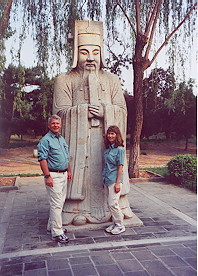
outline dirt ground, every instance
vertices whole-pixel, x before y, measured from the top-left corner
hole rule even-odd
[[[4,175],[29,174],[41,174],[40,167],[37,158],[33,157],[33,147],[22,147],[24,148],[6,149],[0,149],[0,175]],[[141,168],[147,167],[160,166],[165,166],[169,160],[173,157],[178,154],[187,154],[185,153],[196,155],[197,150],[196,143],[190,143],[187,151],[184,150],[185,145],[183,141],[179,142],[175,142],[150,144],[143,144],[141,148],[140,163]],[[127,149],[127,157],[129,157],[129,152]]]

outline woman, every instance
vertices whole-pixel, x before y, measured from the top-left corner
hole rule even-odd
[[[109,207],[112,217],[113,221],[113,225],[111,225],[105,229],[105,231],[114,234],[119,234],[125,231],[125,227],[123,223],[123,215],[120,208],[119,204],[119,200],[123,183],[123,167],[124,163],[125,151],[123,143],[123,139],[119,128],[113,125],[108,128],[105,138],[105,146],[106,148],[104,152],[104,162],[103,179],[105,187],[108,189],[108,203]]]

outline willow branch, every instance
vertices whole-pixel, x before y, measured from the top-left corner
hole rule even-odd
[[[159,53],[162,49],[167,43],[174,34],[181,26],[187,19],[189,17],[193,10],[197,8],[198,4],[198,3],[195,3],[188,13],[186,15],[184,18],[173,31],[165,40],[155,54],[150,62],[150,66],[153,63]]]
[[[0,34],[3,34],[8,26],[9,23],[10,13],[11,8],[13,0],[9,0],[7,4],[6,8],[3,14],[1,19],[0,20]]]
[[[131,22],[131,21],[126,12],[119,2],[117,2],[116,7],[115,5],[114,10],[118,5],[122,11],[127,19],[127,20],[131,27],[135,35],[136,35],[136,32],[134,27],[132,23]]]

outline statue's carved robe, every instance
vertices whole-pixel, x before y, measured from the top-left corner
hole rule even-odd
[[[69,146],[70,154],[70,163],[73,175],[73,179],[68,185],[67,199],[64,207],[63,224],[71,224],[76,215],[81,215],[85,217],[88,222],[97,223],[108,221],[111,217],[108,209],[106,195],[102,183],[102,178],[104,142],[103,137],[107,129],[111,125],[117,125],[120,129],[125,141],[126,127],[126,121],[127,113],[125,101],[119,80],[116,75],[100,70],[97,75],[95,86],[96,100],[98,104],[102,104],[104,112],[104,118],[88,119],[88,105],[95,101],[90,99],[90,89],[91,84],[84,80],[82,74],[75,70],[68,74],[62,74],[57,77],[55,81],[53,104],[53,112],[59,115],[62,120],[62,134],[65,138]],[[124,182],[121,199],[121,207],[126,217],[132,217],[132,213],[129,207],[127,198],[124,200],[125,196],[129,191],[129,182],[127,168],[127,163],[124,167]]]

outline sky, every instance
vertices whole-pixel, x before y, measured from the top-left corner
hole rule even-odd
[[[191,78],[197,80],[198,71],[197,54],[197,36],[194,42],[193,47],[188,51],[188,55],[187,57],[188,61],[186,62],[184,72],[185,72],[185,76],[183,76],[183,72],[181,67],[176,68],[176,75],[179,81],[183,81],[185,77],[186,82]],[[27,67],[31,67],[36,66],[36,49],[32,38],[31,37],[31,29],[24,42],[21,49],[21,65]],[[14,62],[17,51],[19,45],[18,32],[20,29],[20,23],[17,29],[16,35],[14,35],[9,39],[5,42],[6,48],[6,66]],[[166,70],[169,66],[168,56],[166,52],[167,50],[166,46],[160,53],[156,60],[152,65],[152,66],[145,71],[144,77],[148,77],[152,69],[157,67],[161,67]],[[123,89],[127,90],[132,95],[133,85],[133,70],[131,65],[128,70],[125,68],[122,69],[122,77],[124,81]],[[126,30],[121,38],[126,41],[130,39],[130,30],[126,28]],[[63,57],[60,72],[66,72],[66,64]],[[120,46],[116,45],[114,50],[118,52],[116,53],[122,52],[122,48],[119,49]],[[54,68],[54,72],[51,73],[50,77],[55,77],[58,68]],[[105,58],[108,54],[105,46]],[[132,52],[129,48],[129,52],[132,58]],[[122,31],[122,26],[120,28]],[[12,54],[9,52],[12,51]],[[105,33],[104,38],[105,40]]]
[[[26,67],[31,67],[36,66],[37,63],[36,58],[36,49],[33,41],[30,35],[24,41],[24,43],[21,50],[21,65],[25,66]],[[13,62],[15,58],[13,57],[17,55],[17,49],[16,45],[18,45],[19,41],[13,37],[12,37],[6,41],[6,66]],[[132,91],[133,79],[132,81],[133,76],[132,65],[128,70],[124,68],[123,67],[122,74],[122,78],[125,80],[123,88],[132,93]],[[67,67],[63,57],[61,65],[60,70],[61,73],[66,72],[66,67]],[[107,57],[107,51],[105,46],[105,57]],[[51,77],[53,77],[57,74],[52,72]],[[54,68],[54,69],[56,73],[56,68]],[[9,52],[12,51],[12,54]]]

